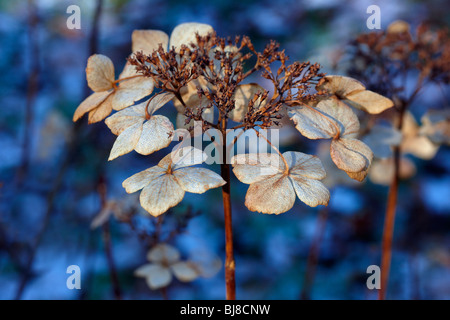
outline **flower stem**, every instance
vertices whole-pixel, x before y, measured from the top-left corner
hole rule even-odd
[[[401,153],[400,146],[396,146],[393,151],[394,161],[394,174],[389,190],[383,233],[382,243],[381,266],[381,286],[378,297],[379,300],[385,300],[386,296],[389,277],[390,268],[392,253],[392,246],[394,230],[396,209],[397,205],[400,164],[400,155]],[[401,131],[403,122],[404,114],[406,110],[406,106],[404,103],[400,106],[399,117],[399,121],[396,128]]]
[[[394,151],[394,176],[389,189],[387,204],[383,233],[382,245],[381,268],[381,287],[379,293],[379,300],[385,300],[387,290],[389,275],[392,253],[392,244],[394,229],[396,208],[398,195],[399,165],[400,159],[399,154],[399,148],[397,147]]]
[[[225,239],[225,252],[226,254],[225,267],[226,300],[235,300],[236,296],[235,291],[235,263],[233,249],[232,220],[231,200],[230,193],[230,166],[227,162],[227,153],[226,128],[226,123],[224,120],[221,128],[224,128],[222,141],[223,145],[223,149],[221,169],[221,175],[226,184],[222,186],[222,193],[224,208]]]

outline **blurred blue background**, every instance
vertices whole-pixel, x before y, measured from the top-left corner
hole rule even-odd
[[[159,29],[169,34],[178,23],[195,21],[211,24],[220,36],[249,35],[259,51],[271,39],[278,40],[292,60],[319,62],[327,73],[340,72],[337,62],[349,41],[361,32],[366,32],[367,7],[375,3],[381,8],[381,29],[396,19],[406,20],[414,26],[426,20],[438,26],[449,26],[449,1],[327,0],[314,1],[194,0],[145,1],[141,0],[105,0],[99,12],[98,31],[92,31],[97,1],[57,0],[13,1],[1,0],[0,5],[0,85],[1,89],[0,122],[0,299],[114,299],[101,228],[91,229],[91,222],[102,206],[98,188],[100,179],[107,187],[107,201],[123,203],[135,199],[120,186],[124,179],[158,162],[164,151],[145,157],[132,152],[109,163],[107,158],[115,137],[103,123],[88,126],[86,118],[76,125],[71,121],[74,110],[88,94],[84,70],[91,51],[109,56],[119,73],[131,51],[131,34],[134,29]],[[248,186],[234,180],[232,190],[237,289],[238,299],[375,299],[377,293],[366,288],[366,267],[380,262],[380,245],[388,188],[370,182],[332,187],[329,209],[311,208],[298,201],[292,210],[279,216],[265,215],[249,212],[244,205],[244,195]],[[413,159],[418,169],[417,176],[401,183],[397,215],[390,285],[388,297],[395,299],[450,299],[450,149],[441,147],[436,157],[429,161]],[[213,258],[224,258],[223,216],[220,189],[214,189],[203,195],[187,194],[181,204],[163,222],[163,230],[169,231],[189,210],[198,213],[188,221],[185,229],[171,241],[187,259],[205,251]],[[110,218],[111,246],[123,299],[162,299],[161,292],[149,290],[142,278],[133,277],[133,271],[145,262],[147,244],[138,235],[155,227],[150,218],[138,211],[134,227]],[[215,276],[190,283],[173,282],[166,292],[171,299],[221,299],[225,297],[223,267]],[[82,290],[69,290],[66,286],[66,267],[74,264],[80,266],[82,273]],[[81,7],[81,30],[70,30],[66,28],[67,8],[72,3]],[[320,248],[314,275],[305,276],[310,248],[315,240]],[[425,93],[416,104],[417,112],[442,102],[442,97]],[[291,148],[315,154],[317,145],[309,145],[299,136],[289,142]],[[309,288],[305,279],[313,279]]]

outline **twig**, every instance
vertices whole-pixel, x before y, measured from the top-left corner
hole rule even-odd
[[[314,238],[309,251],[305,273],[304,278],[304,282],[302,291],[300,295],[300,300],[307,300],[311,299],[311,291],[315,275],[319,254],[320,247],[326,227],[326,223],[328,218],[328,206],[319,211],[317,221],[316,229]]]
[[[37,32],[37,27],[39,23],[39,17],[37,14],[37,9],[34,0],[29,0],[28,3],[29,10],[28,25],[28,35],[30,46],[29,57],[31,66],[28,78],[25,115],[24,132],[22,146],[21,164],[18,169],[16,177],[16,184],[20,186],[28,170],[30,158],[30,152],[32,137],[32,128],[34,116],[33,109],[39,87],[39,46],[37,40],[38,39]]]
[[[386,299],[387,288],[388,284],[391,260],[392,256],[392,243],[394,231],[396,207],[397,206],[398,190],[400,166],[400,146],[395,146],[393,151],[394,157],[394,173],[392,181],[390,185],[385,216],[385,219],[383,231],[382,245],[381,266],[381,287],[379,293],[378,299],[382,300]],[[403,123],[404,114],[406,110],[406,104],[402,103],[400,107],[399,116],[399,121],[397,125],[398,130],[401,131]]]
[[[104,245],[104,248],[107,260],[109,272],[113,288],[113,292],[116,300],[121,300],[121,290],[118,276],[113,254],[112,244],[110,230],[110,225],[108,220],[102,225],[102,237]],[[107,191],[106,184],[103,178],[101,176],[98,185],[98,192],[100,197],[101,205],[101,210],[103,210],[107,204],[106,197]]]

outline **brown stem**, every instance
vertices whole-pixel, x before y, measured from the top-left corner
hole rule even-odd
[[[393,151],[394,155],[394,173],[392,181],[390,185],[387,202],[387,206],[385,214],[385,219],[383,232],[381,262],[381,286],[378,298],[380,300],[385,300],[386,298],[389,276],[392,253],[392,246],[394,230],[396,209],[397,204],[399,179],[400,163],[400,146],[396,146]],[[400,107],[399,120],[397,127],[399,131],[401,131],[403,122],[404,114],[407,106],[403,103]]]
[[[230,193],[230,167],[227,161],[226,125],[226,118],[222,122],[222,138],[223,148],[221,170],[221,176],[226,182],[226,184],[222,186],[222,193],[224,208],[225,239],[225,251],[226,255],[225,266],[226,298],[228,300],[236,300],[235,287],[235,263],[233,249],[232,220],[231,200]]]
[[[305,273],[303,289],[300,296],[300,299],[305,300],[309,300],[311,297],[311,290],[313,283],[318,260],[319,254],[320,245],[321,245],[328,217],[328,207],[326,207],[318,212],[317,224],[314,238],[309,251]]]

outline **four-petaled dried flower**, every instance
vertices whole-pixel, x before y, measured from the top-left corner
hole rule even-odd
[[[173,94],[168,93],[154,95],[150,100],[120,111],[106,119],[105,122],[114,134],[118,135],[112,149],[108,160],[112,160],[133,150],[141,154],[147,155],[166,147],[171,143],[174,130],[173,125],[167,117],[153,114],[173,98]]]
[[[350,108],[339,100],[333,97],[320,101],[316,106],[304,105],[295,107],[289,111],[289,115],[296,124],[296,128],[306,137],[310,139],[333,139],[331,143],[330,151],[333,161],[339,169],[343,170],[352,178],[359,181],[363,181],[367,174],[373,157],[373,153],[367,145],[355,138],[359,132],[359,120]]]
[[[148,251],[147,258],[150,263],[142,266],[135,270],[134,275],[145,278],[148,285],[152,290],[163,288],[170,284],[174,275],[179,280],[183,282],[190,282],[198,278],[201,274],[200,268],[192,261],[181,261],[179,251],[175,248],[167,244],[158,244]]]
[[[140,202],[143,208],[149,212],[152,216],[158,216],[165,212],[170,208],[178,204],[183,199],[185,192],[196,193],[200,194],[205,192],[210,189],[220,187],[226,183],[221,176],[208,169],[202,168],[189,168],[191,166],[203,163],[206,159],[206,154],[201,150],[190,147],[184,147],[169,154],[165,157],[155,166],[138,173],[125,180],[123,186],[129,194],[137,191],[143,189],[140,195]]]
[[[137,74],[135,68],[129,64],[126,64],[124,70],[119,76],[118,80],[115,80],[114,70],[114,66],[112,62],[108,57],[96,53],[89,58],[86,70],[86,74],[88,85],[94,92],[82,102],[75,112],[73,117],[73,121],[77,121],[86,113],[88,113],[88,119],[89,123],[95,123],[103,120],[114,110],[121,110],[132,105],[135,102],[151,94],[154,87],[154,81],[139,74]]]
[[[317,157],[299,152],[295,152],[289,151],[282,154],[245,154],[237,155],[232,158],[233,171],[238,179],[242,182],[250,185],[245,198],[245,204],[249,210],[270,214],[279,214],[290,210],[293,206],[297,195],[301,201],[312,207],[319,205],[328,205],[330,194],[326,188],[319,180],[325,178],[326,174],[320,161]]]

